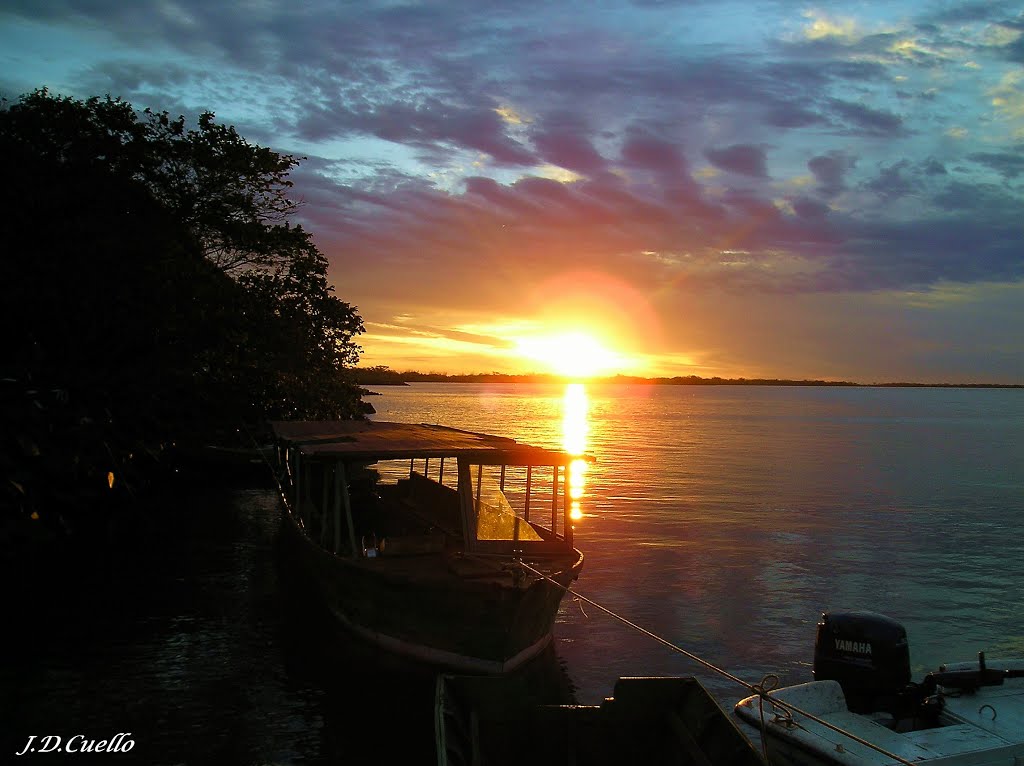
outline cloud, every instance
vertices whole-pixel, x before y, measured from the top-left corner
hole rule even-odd
[[[678,176],[689,176],[688,164],[682,151],[675,144],[635,130],[624,142],[621,152],[621,158],[628,167],[643,170],[662,175]]]
[[[506,134],[506,123],[490,104],[471,106],[454,105],[435,98],[427,98],[418,102],[367,103],[351,105],[342,101],[324,105],[309,105],[295,123],[299,136],[312,141],[322,141],[357,133],[365,133],[390,142],[442,151],[445,145],[487,153],[496,164],[512,166],[532,165],[537,159],[530,151]]]
[[[1019,64],[1024,64],[1024,37],[1011,44],[1005,46],[1005,51],[1007,59],[1012,62]]]
[[[766,159],[765,149],[761,146],[735,145],[721,149],[707,149],[704,154],[715,167],[739,174],[760,178],[767,178]]]
[[[901,135],[904,131],[903,120],[897,115],[885,110],[872,108],[860,103],[855,103],[831,98],[828,103],[831,111],[841,121],[845,123],[844,132],[855,135],[877,136],[882,137],[895,137]]]
[[[827,204],[819,201],[803,197],[793,200],[791,204],[796,215],[803,219],[814,220],[819,220],[826,217],[830,209]]]
[[[1018,70],[1005,73],[998,84],[990,89],[988,94],[991,98],[991,104],[1001,118],[1018,124],[1024,122],[1024,73]]]
[[[487,335],[444,327],[439,327],[407,321],[400,324],[370,323],[368,329],[375,332],[386,331],[382,334],[391,334],[403,338],[412,335],[427,338],[443,339],[495,349],[510,349],[515,347],[515,343],[508,339],[493,335]]]
[[[808,20],[803,29],[803,37],[809,40],[834,39],[847,44],[859,41],[862,35],[856,20],[850,17],[830,17],[818,11],[812,10],[804,14]]]
[[[864,187],[875,193],[884,201],[890,201],[914,193],[918,187],[914,180],[908,176],[906,172],[910,167],[910,163],[906,159],[881,168],[878,175],[866,183]]]
[[[68,51],[62,77],[86,96],[109,91],[176,114],[211,108],[250,139],[307,159],[293,175],[303,220],[329,257],[340,294],[353,297],[378,323],[409,307],[423,308],[422,332],[438,332],[442,310],[522,312],[515,299],[542,274],[573,268],[622,275],[674,317],[694,296],[810,296],[1021,279],[1022,116],[1020,79],[1006,62],[1021,62],[1024,19],[1013,2],[958,3],[935,12],[900,6],[875,9],[870,17],[819,12],[796,18],[783,6],[752,6],[747,20],[713,3],[574,4],[502,3],[253,3],[246,6],[180,0],[11,2],[0,11],[3,19],[102,48],[90,57]],[[25,43],[19,61],[43,60],[34,39]]]
[[[571,127],[555,127],[538,130],[532,137],[532,142],[536,149],[540,158],[552,164],[587,175],[597,174],[605,170],[608,164],[604,157],[597,151],[587,135],[583,134],[577,126]]]
[[[833,151],[825,155],[814,157],[808,161],[807,166],[818,182],[821,193],[827,197],[834,197],[846,189],[846,175],[856,166],[856,159],[841,151]]]
[[[767,110],[763,117],[765,123],[770,126],[784,128],[804,128],[825,123],[824,117],[816,112],[798,104],[781,104]]]
[[[968,159],[986,166],[996,171],[1005,179],[1015,179],[1024,173],[1024,144],[1017,146],[1015,151],[1003,152],[979,152],[968,155]]]

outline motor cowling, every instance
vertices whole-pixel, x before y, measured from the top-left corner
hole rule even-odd
[[[903,704],[902,696],[911,680],[909,649],[906,631],[900,623],[884,615],[866,611],[824,612],[817,628],[813,673],[816,680],[832,679],[839,682],[845,694],[848,708],[853,712],[864,713],[883,711],[895,713]]]

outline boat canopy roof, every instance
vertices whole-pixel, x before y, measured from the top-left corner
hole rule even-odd
[[[439,425],[401,423],[382,421],[277,421],[270,423],[278,439],[307,456],[356,461],[422,458],[463,457],[474,463],[493,465],[551,466],[567,465],[577,459],[594,460],[590,455],[577,456],[561,451],[523,444],[509,438],[461,430]]]

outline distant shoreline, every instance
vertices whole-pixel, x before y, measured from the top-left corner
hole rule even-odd
[[[978,383],[952,383],[898,382],[864,383],[815,379],[792,379],[732,378],[685,376],[648,378],[622,375],[588,378],[584,380],[550,374],[527,374],[523,375],[492,373],[461,375],[450,375],[438,373],[396,372],[389,370],[370,369],[362,370],[353,369],[355,381],[361,386],[407,386],[412,383],[509,383],[562,384],[572,382],[582,382],[599,384],[644,385],[745,386],[836,387],[885,388],[947,388],[970,389],[1023,389],[1024,384]]]

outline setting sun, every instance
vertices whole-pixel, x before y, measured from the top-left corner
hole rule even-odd
[[[626,360],[619,354],[607,348],[592,336],[583,332],[567,332],[561,334],[518,340],[517,351],[526,358],[543,363],[553,372],[568,377],[591,377],[599,374],[614,372],[628,365]]]

